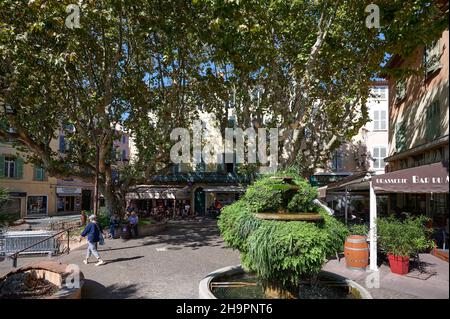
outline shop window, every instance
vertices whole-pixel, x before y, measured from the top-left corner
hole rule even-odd
[[[29,196],[27,202],[27,213],[30,214],[47,214],[47,196]]]
[[[374,147],[373,150],[373,163],[374,169],[381,170],[381,169],[384,170],[386,164],[384,160],[384,159],[386,156],[386,147]]]
[[[6,202],[3,207],[3,211],[6,212],[10,213],[19,214],[21,213],[21,199],[19,198],[9,198]]]
[[[424,68],[427,76],[442,68],[442,65],[440,61],[441,55],[440,42],[438,39],[425,47],[423,62],[424,64]]]
[[[374,113],[373,123],[375,132],[376,131],[383,131],[387,130],[387,112],[384,110],[375,110]]]
[[[71,196],[67,197],[65,197],[65,211],[69,212],[74,211],[75,211],[75,197]]]

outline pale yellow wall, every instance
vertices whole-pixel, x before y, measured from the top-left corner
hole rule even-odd
[[[11,192],[27,192],[27,198],[21,198],[21,215],[25,217],[27,208],[27,200],[28,196],[47,196],[47,205],[48,215],[56,215],[56,193],[55,189],[57,180],[49,176],[46,181],[34,181],[34,170],[33,165],[25,162],[23,170],[23,179],[18,180],[14,179],[0,178],[0,185],[6,188]],[[25,159],[26,157],[24,154],[19,152],[9,144],[0,143],[0,154],[19,156]]]

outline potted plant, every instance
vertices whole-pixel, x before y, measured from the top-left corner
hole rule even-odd
[[[391,217],[378,219],[377,224],[378,242],[381,248],[388,256],[390,267],[392,272],[402,275],[409,273],[409,258],[421,252],[434,247],[434,242],[429,239],[430,231],[426,226],[426,224],[429,219],[425,216],[421,216],[419,217],[408,217],[403,221]]]

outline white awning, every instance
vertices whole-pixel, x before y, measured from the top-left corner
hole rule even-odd
[[[235,186],[212,186],[210,187],[206,187],[202,190],[205,192],[224,193],[243,193],[247,190],[243,187]]]
[[[167,188],[145,187],[140,187],[126,194],[126,200],[131,200],[136,199],[134,200],[155,199],[189,199],[190,195],[189,191],[181,188]]]

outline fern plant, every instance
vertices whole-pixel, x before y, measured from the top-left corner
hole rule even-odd
[[[282,291],[288,291],[294,294],[301,280],[314,278],[321,270],[328,257],[341,249],[348,233],[347,228],[333,217],[328,215],[323,209],[312,202],[317,196],[317,191],[309,185],[307,181],[298,176],[291,173],[292,179],[292,185],[296,186],[294,193],[290,193],[293,187],[279,187],[281,181],[272,177],[285,176],[287,172],[281,172],[277,174],[266,175],[249,187],[245,195],[238,201],[224,208],[218,222],[222,237],[229,246],[241,252],[241,261],[245,269],[255,273],[262,284],[266,287],[270,287]],[[294,212],[313,211],[322,215],[324,219],[322,223],[315,223],[303,221],[278,221],[262,220],[255,218],[255,213],[264,212],[274,210],[282,210]]]

